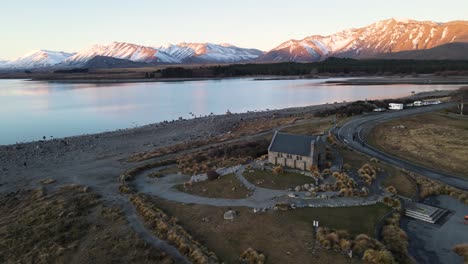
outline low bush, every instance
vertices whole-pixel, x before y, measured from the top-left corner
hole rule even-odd
[[[459,244],[454,246],[452,250],[458,255],[463,257],[464,259],[464,263],[467,263],[468,261],[468,244],[466,243],[462,244]]]
[[[387,250],[377,250],[369,249],[365,251],[362,259],[367,263],[378,264],[391,264],[395,263],[395,261],[391,253]]]
[[[366,185],[370,186],[372,183],[377,177],[377,173],[376,169],[372,166],[368,164],[365,164],[358,170],[359,176],[366,184]]]
[[[277,166],[273,168],[273,172],[275,175],[279,175],[284,173],[284,171],[283,167],[279,166]]]
[[[207,177],[209,181],[212,181],[218,179],[220,175],[215,171],[213,170],[211,170],[207,172]]]
[[[264,264],[266,260],[266,258],[264,254],[260,253],[255,250],[251,248],[249,248],[241,254],[239,260],[241,263],[250,264]]]

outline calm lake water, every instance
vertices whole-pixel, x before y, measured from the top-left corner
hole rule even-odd
[[[185,82],[108,84],[69,84],[25,81],[21,80],[0,80],[0,145],[27,141],[40,140],[43,136],[64,137],[133,127],[168,120],[180,118],[192,118],[191,112],[196,115],[223,114],[229,109],[233,113],[240,112],[322,104],[335,102],[407,96],[413,91],[419,92],[440,89],[455,89],[460,86],[440,85],[349,86],[340,86],[323,84],[323,80],[287,80],[255,81],[251,79],[229,79]]]

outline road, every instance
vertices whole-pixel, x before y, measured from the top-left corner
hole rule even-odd
[[[465,180],[456,175],[440,171],[407,161],[374,148],[365,142],[366,134],[374,127],[380,123],[394,119],[440,110],[452,106],[451,103],[437,105],[413,108],[405,110],[380,113],[371,113],[362,115],[352,119],[339,128],[334,130],[335,134],[340,141],[346,144],[351,148],[357,151],[379,159],[387,163],[427,177],[437,180],[451,186],[457,187],[464,190],[468,190],[468,181]]]

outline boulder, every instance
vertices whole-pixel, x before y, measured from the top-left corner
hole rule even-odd
[[[298,192],[301,191],[302,187],[301,189],[301,186],[297,186],[297,188],[296,186],[294,190]]]
[[[224,213],[224,219],[227,220],[234,220],[237,216],[237,212],[233,210],[230,210]]]

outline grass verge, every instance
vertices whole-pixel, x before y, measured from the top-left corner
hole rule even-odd
[[[215,198],[238,199],[247,197],[251,192],[236,178],[235,174],[228,174],[212,181],[206,181],[194,183],[190,185],[181,185],[177,186],[178,190],[191,194],[204,197]]]
[[[244,176],[248,181],[260,187],[272,189],[280,189],[282,190],[296,187],[296,186],[313,183],[314,182],[313,178],[297,173],[284,171],[284,172],[279,174],[275,174],[268,170],[263,171],[255,169],[253,170],[245,171]]]

